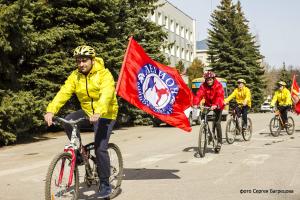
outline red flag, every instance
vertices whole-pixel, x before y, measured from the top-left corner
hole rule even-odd
[[[294,111],[298,114],[300,114],[300,105],[299,96],[300,90],[298,85],[296,81],[296,77],[297,76],[293,75],[293,78],[291,90],[291,96],[293,101],[294,107]]]
[[[192,102],[192,93],[180,76],[176,69],[166,66],[155,61],[150,58],[139,44],[131,37],[127,49],[118,81],[117,88],[117,94],[138,108],[150,114],[171,125],[182,129],[186,131],[191,131],[191,128],[188,119],[184,113],[187,108],[191,106]]]

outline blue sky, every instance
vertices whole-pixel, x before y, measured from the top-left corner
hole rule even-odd
[[[300,0],[240,0],[242,8],[245,14],[247,20],[249,20],[250,31],[253,35],[257,35],[259,39],[260,49],[261,54],[265,56],[265,62],[274,67],[281,67],[284,61],[287,67],[291,65],[300,68]],[[207,29],[210,28],[209,22],[211,13],[221,1],[219,0],[167,0],[177,7],[196,20],[196,40],[201,40],[207,38]],[[235,4],[237,0],[232,0]]]

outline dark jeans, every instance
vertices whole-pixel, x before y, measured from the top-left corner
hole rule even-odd
[[[215,115],[213,123],[213,130],[214,132],[216,128],[217,133],[217,137],[218,143],[221,143],[222,145],[222,131],[221,124],[222,114],[222,110],[215,109],[214,112]]]
[[[247,104],[246,106],[238,107],[236,107],[236,110],[239,118],[242,113],[242,126],[247,126],[247,115],[249,108],[249,107]]]
[[[115,120],[108,119],[104,118],[100,118],[97,123],[93,124],[93,127],[95,135],[94,139],[95,147],[95,151],[97,162],[98,176],[99,174],[100,181],[105,183],[107,184],[109,183],[110,171],[110,160],[109,155],[107,150],[108,148],[108,144],[111,132],[115,123]],[[83,117],[87,117],[87,116],[83,110],[79,110],[77,111],[72,113],[66,116],[67,121],[71,119],[75,120]],[[69,139],[71,138],[72,128],[70,125],[65,125],[65,130]],[[83,121],[78,125],[79,129],[83,127],[87,127],[91,126],[89,120],[85,120],[87,121]],[[79,133],[77,133],[77,136],[80,137]]]
[[[280,112],[280,114],[284,124],[288,122],[288,120],[287,113],[290,108],[290,106],[279,106],[277,107]]]

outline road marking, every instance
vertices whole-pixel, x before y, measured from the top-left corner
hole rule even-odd
[[[255,166],[263,164],[265,161],[271,157],[269,154],[252,154],[248,155],[251,157],[248,158],[243,160],[242,163],[243,163],[249,166]]]
[[[42,167],[46,166],[50,164],[51,160],[44,160],[46,161],[42,161],[38,163],[33,163],[29,165],[31,166],[26,166],[13,169],[3,170],[0,171],[0,177],[3,176],[5,176],[18,173],[31,170]]]
[[[157,162],[161,160],[169,158],[174,156],[177,154],[159,154],[161,155],[156,155],[142,159],[143,160],[138,161],[139,164],[144,165],[149,165]]]

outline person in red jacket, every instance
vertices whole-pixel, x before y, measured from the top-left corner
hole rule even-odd
[[[216,127],[217,134],[217,138],[218,142],[217,147],[217,151],[219,152],[221,148],[222,142],[222,133],[221,124],[222,112],[224,108],[224,90],[221,83],[216,79],[216,75],[212,72],[210,71],[206,71],[203,76],[205,80],[205,81],[200,87],[196,94],[196,96],[194,96],[193,103],[194,106],[198,106],[203,99],[205,100],[204,105],[209,107],[214,111],[215,115],[214,122],[213,120],[213,124],[214,130]]]

